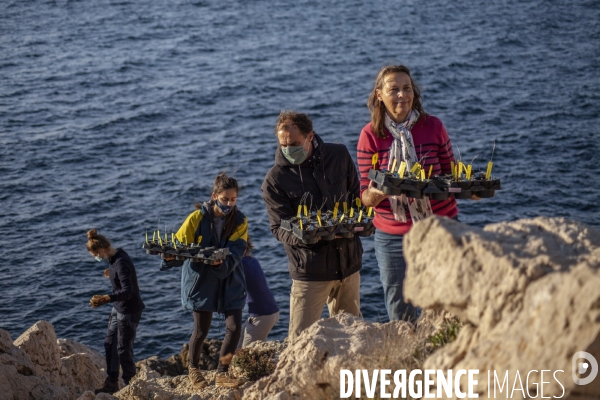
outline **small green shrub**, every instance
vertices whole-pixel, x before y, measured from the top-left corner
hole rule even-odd
[[[271,374],[275,369],[275,365],[273,361],[273,357],[275,354],[275,349],[265,350],[257,350],[250,348],[243,348],[236,353],[232,361],[233,367],[251,381],[255,381],[263,377]]]
[[[428,338],[428,341],[433,347],[435,349],[442,347],[449,343],[454,341],[457,337],[459,331],[462,324],[458,318],[452,316],[452,318],[445,320],[439,330],[438,330]]]

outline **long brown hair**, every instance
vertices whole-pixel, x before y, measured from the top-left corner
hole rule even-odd
[[[233,189],[239,194],[239,188],[237,180],[229,176],[224,171],[215,178],[213,185],[212,193],[218,196],[221,193],[226,190]],[[232,208],[232,209],[225,217],[223,229],[223,233],[226,238],[231,237],[237,228],[236,217],[237,205]],[[210,215],[214,218],[214,211],[212,206],[209,210]],[[200,210],[201,204],[195,202],[195,207]],[[209,203],[214,205],[214,201]]]
[[[409,69],[403,65],[389,65],[382,68],[379,72],[375,81],[375,84],[367,102],[367,105],[371,113],[371,122],[376,135],[378,137],[383,139],[386,138],[385,129],[385,118],[386,108],[384,103],[378,99],[377,90],[382,90],[385,77],[392,73],[404,73],[408,75],[411,81],[414,95],[412,109],[418,111],[422,118],[426,118],[426,114],[422,106],[421,90],[417,83],[411,75]]]
[[[86,244],[86,247],[88,251],[94,254],[98,254],[98,250],[103,250],[107,249],[111,247],[111,243],[105,236],[98,234],[97,229],[90,229],[87,233],[88,240]]]

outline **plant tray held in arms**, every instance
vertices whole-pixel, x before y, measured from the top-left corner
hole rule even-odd
[[[143,243],[142,248],[145,250],[147,254],[156,255],[160,255],[163,259],[168,256],[172,256],[179,260],[191,259],[192,262],[201,262],[210,265],[215,265],[224,260],[229,254],[229,248],[222,248],[210,247],[202,248],[193,244],[189,245],[185,245],[180,243],[175,245],[171,242],[151,240]]]
[[[302,227],[301,229],[298,217],[294,217],[280,221],[280,227],[285,230],[291,232],[305,244],[312,244],[316,243],[320,240],[332,240],[336,238],[351,238],[355,236],[367,237],[374,234],[375,229],[372,223],[372,219],[366,218],[359,222],[355,219],[347,219],[341,222],[332,218],[324,218],[324,225],[320,226],[316,220],[309,220],[305,218],[302,219]]]
[[[392,195],[399,195],[403,194],[408,197],[420,199],[425,196],[431,199],[441,201],[445,200],[452,196],[458,199],[469,199],[474,195],[483,198],[489,198],[494,196],[496,190],[500,190],[502,187],[499,179],[486,179],[484,173],[476,173],[470,180],[463,177],[455,180],[452,175],[434,176],[429,179],[422,180],[411,178],[399,178],[397,174],[393,174],[388,171],[382,171],[371,169],[368,176],[370,180],[376,183],[378,189],[387,194]]]

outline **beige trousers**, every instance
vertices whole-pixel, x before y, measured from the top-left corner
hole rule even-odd
[[[341,281],[337,280],[333,281],[305,281],[293,280],[290,297],[290,303],[289,340],[292,341],[298,337],[300,333],[309,327],[321,317],[324,304],[327,304],[330,318],[340,313],[346,312],[356,316],[360,315],[360,273],[356,272],[350,276],[345,278]]]

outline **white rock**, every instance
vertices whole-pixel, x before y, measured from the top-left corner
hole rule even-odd
[[[45,376],[51,384],[60,385],[61,381],[61,372],[62,367],[60,355],[60,349],[57,343],[56,335],[52,324],[47,321],[38,321],[14,341],[14,345],[28,354],[35,367],[36,376]]]
[[[98,368],[87,353],[76,353],[62,358],[61,361],[66,370],[68,375],[72,378],[72,382],[70,386],[76,394],[84,391],[101,387],[106,377],[105,373]]]
[[[102,370],[106,370],[106,363],[104,355],[93,349],[83,344],[70,339],[58,339],[57,342],[60,349],[60,357],[67,357],[74,354],[83,353],[88,354],[90,358],[97,368]]]
[[[390,360],[388,367],[396,362],[401,362],[409,356],[417,336],[411,324],[397,321],[384,324],[366,322],[349,314],[340,314],[333,318],[320,320],[305,331],[281,353],[275,372],[271,375],[261,379],[244,391],[244,400],[267,399],[276,400],[317,397],[321,395],[325,398],[333,398],[339,390],[340,369],[383,368],[383,365],[373,365],[385,359],[386,353],[393,349],[395,361]]]
[[[566,393],[600,397],[600,377],[588,386],[575,386],[571,377],[572,357],[576,351],[587,351],[600,360],[600,231],[576,222],[558,218],[539,218],[489,225],[482,230],[444,218],[434,217],[416,224],[404,238],[405,257],[408,265],[404,291],[410,301],[421,307],[448,310],[470,325],[463,328],[456,341],[440,349],[425,362],[425,368],[448,370],[479,369],[481,375],[477,389],[481,397],[487,397],[487,370],[496,371],[502,378],[508,370],[511,389],[515,382],[517,369],[521,378],[533,370],[566,371],[557,375]],[[562,396],[563,390],[552,376],[545,376],[544,396]],[[539,375],[530,375],[530,386],[533,390],[533,380],[542,381]],[[522,398],[523,392],[515,391],[512,399]]]

